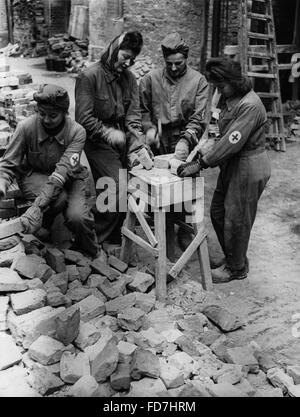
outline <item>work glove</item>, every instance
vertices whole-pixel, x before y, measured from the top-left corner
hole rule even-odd
[[[158,132],[156,128],[155,127],[151,127],[151,128],[147,130],[145,137],[146,143],[150,148],[150,146],[154,146],[157,149],[159,149],[160,144]]]
[[[107,143],[111,145],[112,147],[116,148],[121,151],[123,150],[126,144],[126,138],[124,132],[118,129],[112,128],[114,127],[108,127],[110,128],[105,128],[103,137]]]
[[[49,177],[47,182],[43,187],[40,193],[34,202],[34,205],[42,210],[46,208],[50,203],[58,197],[64,185],[64,183],[56,177],[55,173],[50,176]]]
[[[137,152],[141,150],[143,148],[146,150],[149,156],[152,161],[154,160],[154,155],[149,146],[148,145],[144,145],[129,154],[128,155],[127,160],[128,160],[127,164],[129,169],[131,169],[140,164],[140,161],[138,157]]]
[[[42,226],[43,215],[41,209],[35,205],[33,204],[32,206],[28,208],[24,214],[20,217],[21,222],[24,228],[24,233],[31,234],[32,234],[39,230]]]
[[[184,139],[180,139],[176,145],[175,150],[175,157],[180,160],[185,161],[187,158],[189,154],[189,145],[188,141]]]
[[[2,178],[0,178],[0,200],[1,200],[5,197],[7,189],[7,182]]]
[[[208,166],[203,160],[201,157],[199,160],[195,160],[191,162],[186,163],[179,166],[177,170],[177,175],[180,177],[193,177],[197,175],[200,171],[201,170],[207,168]]]

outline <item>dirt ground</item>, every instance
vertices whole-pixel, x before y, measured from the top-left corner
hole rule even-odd
[[[240,344],[247,343],[252,340],[273,354],[275,359],[283,364],[300,365],[300,203],[300,138],[299,142],[288,143],[286,153],[269,151],[269,155],[272,165],[272,176],[261,198],[256,220],[252,232],[248,255],[250,262],[250,272],[248,278],[244,281],[219,285],[215,285],[215,291],[229,309],[245,319],[246,325],[240,330],[231,333],[229,337],[233,339]],[[11,69],[20,69],[30,72],[35,83],[48,82],[59,84],[68,90],[71,98],[70,115],[74,116],[74,93],[75,77],[71,75],[47,72],[44,63],[44,58],[32,59],[10,58]],[[212,260],[217,261],[223,257],[209,218],[209,207],[218,172],[218,168],[205,170],[205,213],[210,255]],[[192,275],[194,280],[198,280],[199,268],[195,257],[188,265],[188,270]]]

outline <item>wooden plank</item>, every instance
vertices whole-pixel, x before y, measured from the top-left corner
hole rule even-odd
[[[280,93],[276,92],[270,92],[272,93],[266,92],[256,92],[257,95],[261,98],[278,98],[280,97]]]
[[[166,223],[166,228],[167,248],[167,256],[170,261],[173,262],[175,261],[175,239],[176,239],[174,227],[174,222],[172,218],[169,217],[171,216],[167,216]]]
[[[248,73],[247,71],[247,75],[250,77],[260,78],[273,79],[277,78],[275,74],[266,73],[262,73],[254,72],[249,71]]]
[[[2,239],[13,235],[18,233],[22,233],[24,230],[24,228],[19,217],[15,219],[3,222],[0,223],[0,239]]]
[[[158,242],[158,258],[156,264],[156,286],[155,290],[157,299],[162,302],[165,301],[167,293],[166,281],[167,279],[167,272],[166,249],[166,224],[165,213],[163,209],[158,209],[160,210],[154,212],[155,235]]]
[[[120,259],[127,264],[129,264],[132,246],[132,240],[127,237],[127,236],[123,235],[122,238],[122,242],[120,254]],[[130,230],[135,230],[136,218],[134,214],[129,210],[128,210],[124,224],[127,229]]]
[[[150,252],[155,256],[157,256],[159,252],[159,250],[155,248],[154,248],[148,243],[145,240],[138,236],[127,228],[128,227],[123,226],[121,229],[122,234],[132,241],[146,250]],[[120,257],[123,262],[127,262],[123,259],[123,256],[120,256]]]
[[[129,208],[133,211],[137,218],[150,243],[153,247],[156,247],[158,243],[155,237],[144,216],[141,212],[136,202],[132,196],[130,196],[128,200],[128,204]]]
[[[278,45],[277,43],[277,53],[280,54],[293,54],[299,52],[300,52],[300,46],[299,46],[295,44],[286,44]]]
[[[190,244],[182,254],[175,264],[171,269],[168,274],[174,278],[176,278],[180,272],[189,260],[193,254],[198,248],[202,241],[206,238],[206,234],[203,227],[203,229],[198,231],[197,234]]]
[[[281,70],[291,70],[293,65],[294,64],[288,63],[284,63],[286,64],[278,64],[278,69]]]
[[[271,19],[271,16],[267,14],[261,14],[252,12],[248,12],[248,17],[252,19],[254,19],[266,21]]]
[[[248,32],[249,39],[250,38],[256,39],[269,40],[274,39],[274,35],[270,34],[265,34],[253,32]]]

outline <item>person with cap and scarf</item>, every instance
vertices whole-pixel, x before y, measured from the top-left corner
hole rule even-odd
[[[11,141],[0,162],[0,199],[5,196],[8,188],[15,178],[25,199],[34,202],[21,217],[21,221],[24,227],[24,233],[36,233],[42,228],[46,230],[50,228],[56,215],[63,211],[66,221],[66,225],[74,234],[76,247],[93,257],[99,254],[93,218],[88,207],[85,196],[85,180],[89,171],[79,163],[86,137],[85,130],[68,116],[68,110],[70,101],[67,91],[61,87],[47,83],[33,96],[37,104],[37,114],[31,116],[18,124]]]
[[[104,189],[101,194],[108,195],[107,201],[112,201],[112,206],[108,205],[95,214],[98,242],[109,241],[113,243],[120,243],[120,228],[124,219],[124,210],[120,210],[120,206],[127,207],[127,177],[126,172],[123,168],[131,168],[138,163],[136,152],[146,145],[142,131],[141,114],[139,105],[138,88],[136,79],[133,73],[128,70],[141,50],[143,43],[142,35],[136,31],[122,33],[112,41],[102,55],[100,61],[92,65],[80,74],[76,81],[75,94],[75,118],[87,131],[87,140],[85,146],[85,151],[96,186],[99,178],[105,177],[113,180],[115,186]]]
[[[208,96],[208,84],[205,77],[198,71],[191,68],[187,63],[189,48],[187,44],[178,33],[174,32],[165,37],[161,45],[164,61],[164,67],[153,70],[141,79],[139,89],[143,126],[146,133],[146,140],[155,154],[165,154],[174,153],[178,159],[185,160],[200,139],[205,129],[205,112]],[[178,243],[182,250],[186,248],[192,237],[182,228],[178,229]],[[157,129],[161,123],[161,132]]]
[[[220,138],[213,148],[204,155],[199,155],[196,160],[179,167],[177,171],[179,176],[184,177],[197,175],[201,169],[219,166],[220,171],[211,205],[211,220],[221,246],[225,255],[225,260],[221,266],[212,270],[213,282],[218,283],[228,282],[235,279],[246,279],[249,269],[247,252],[251,229],[255,220],[258,202],[261,195],[271,175],[270,161],[265,148],[265,126],[267,122],[266,110],[258,95],[253,91],[250,79],[242,75],[240,63],[226,58],[213,58],[206,63],[206,72],[208,80],[216,86],[221,94],[219,106],[221,110],[219,120]]]

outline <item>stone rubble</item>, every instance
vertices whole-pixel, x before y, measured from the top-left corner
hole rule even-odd
[[[152,287],[155,280],[149,269],[142,266],[131,268],[118,259],[117,251],[102,253],[100,260],[92,261],[77,251],[44,246],[36,240],[32,239],[25,244],[26,253],[13,262],[12,268],[0,267],[0,396],[114,397],[227,397],[300,396],[300,369],[298,364],[284,368],[275,362],[269,352],[263,350],[253,341],[246,345],[237,345],[229,334],[243,326],[243,321],[222,306],[220,298],[213,293],[203,291],[201,285],[184,273],[187,279],[169,284],[167,302],[163,303],[157,301]],[[15,245],[20,243],[16,238]]]

